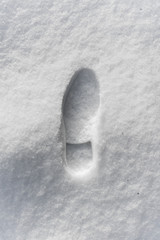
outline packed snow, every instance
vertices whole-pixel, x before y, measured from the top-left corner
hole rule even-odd
[[[116,0],[54,0],[0,0],[0,7],[0,114],[0,240],[141,240],[160,240],[160,102],[160,1]],[[75,95],[70,91],[74,95],[63,103],[66,92],[68,87],[78,72],[82,81]],[[68,171],[66,166],[75,171],[74,167],[83,172],[86,162],[95,166],[89,173],[77,178],[73,171]],[[75,151],[77,160],[71,161]],[[87,71],[86,82],[83,71]],[[75,110],[74,115],[71,109],[73,104]],[[84,161],[82,151],[88,160]]]
[[[66,169],[72,176],[77,177],[82,179],[86,179],[93,174],[93,170],[96,171],[97,167],[98,158],[96,152],[95,142],[94,140],[96,132],[95,128],[97,128],[99,104],[100,103],[99,94],[99,86],[94,72],[89,69],[81,69],[74,74],[67,88],[63,98],[62,107],[62,128],[61,128],[63,136],[63,148],[62,150],[64,154],[63,158]]]

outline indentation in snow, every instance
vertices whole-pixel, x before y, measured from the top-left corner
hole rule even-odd
[[[67,88],[66,92],[64,96],[63,104],[63,108],[64,136],[65,134],[64,141],[65,141],[64,146],[65,152],[64,156],[67,169],[72,174],[78,176],[83,176],[87,174],[92,170],[95,165],[95,159],[93,155],[92,148],[92,129],[96,120],[95,117],[99,104],[99,86],[95,74],[92,70],[84,68],[78,71],[74,74]]]

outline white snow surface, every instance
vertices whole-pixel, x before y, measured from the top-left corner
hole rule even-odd
[[[160,240],[160,235],[160,0],[81,0],[26,0],[0,0],[0,7],[0,118],[0,240],[138,240]],[[97,170],[88,181],[79,181],[75,179],[66,172],[63,162],[62,131],[61,127],[62,101],[66,88],[75,72],[82,68],[93,69],[100,86],[100,103],[97,126],[95,130],[95,146],[99,160]]]

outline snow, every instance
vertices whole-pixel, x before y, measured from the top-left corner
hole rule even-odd
[[[34,1],[8,0],[1,0],[0,5],[0,25],[1,33],[0,38],[1,58],[0,65],[1,69],[0,86],[0,240],[66,240],[70,239],[89,240],[105,239],[120,240],[160,240],[160,176],[159,172],[160,142],[159,134],[160,130],[160,85],[159,81],[160,65],[160,44],[159,40],[160,6],[160,1],[116,0],[65,0],[61,1],[41,0]],[[84,181],[76,179],[67,172],[64,163],[64,157],[62,119],[62,102],[67,87],[75,73],[81,69],[91,69],[95,74],[100,87],[100,102],[98,114],[96,118],[96,126],[93,131],[94,151],[98,160],[96,170],[88,180]]]
[[[96,171],[97,167],[98,158],[96,152],[96,148],[94,144],[95,143],[94,139],[96,136],[96,131],[98,119],[98,113],[100,100],[99,93],[99,85],[95,75],[94,71],[86,68],[85,69],[81,69],[74,74],[70,82],[65,91],[62,103],[62,125],[61,129],[63,137],[63,149],[64,157],[63,155],[64,163],[65,167],[71,176],[81,178],[81,180],[85,180]]]

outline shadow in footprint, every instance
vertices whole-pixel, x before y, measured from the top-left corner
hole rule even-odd
[[[63,120],[62,118],[64,133],[64,160],[66,168],[70,174],[78,177],[86,175],[91,171],[91,169],[95,168],[96,162],[94,154],[94,147],[93,145],[94,141],[93,136],[94,128],[96,128],[96,113],[98,109],[99,105],[99,85],[95,75],[94,71],[90,69],[85,68],[81,69],[74,74],[66,90],[63,100]]]

